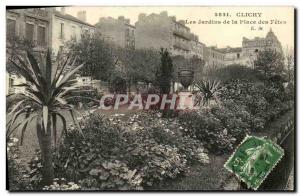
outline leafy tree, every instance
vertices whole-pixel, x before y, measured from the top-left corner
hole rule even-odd
[[[74,75],[84,64],[74,67],[76,60],[73,55],[68,56],[68,58],[63,60],[58,56],[55,63],[51,63],[51,57],[50,50],[48,50],[46,57],[39,60],[37,60],[31,52],[27,51],[27,56],[26,61],[22,58],[16,55],[17,61],[11,59],[11,63],[14,67],[26,81],[22,86],[26,87],[25,93],[16,93],[15,96],[22,96],[22,100],[15,104],[8,115],[7,130],[7,135],[10,135],[15,126],[21,127],[21,144],[23,139],[27,126],[31,121],[35,120],[38,139],[42,155],[43,175],[43,181],[46,186],[52,183],[54,176],[54,170],[52,160],[52,136],[54,139],[54,145],[56,144],[57,132],[57,123],[59,119],[62,121],[64,130],[66,131],[66,120],[62,112],[65,110],[69,111],[74,121],[74,123],[80,131],[81,129],[74,115],[73,106],[67,103],[72,97],[69,95],[73,92],[78,90],[80,86],[76,85],[76,80],[72,80]],[[71,65],[75,68],[69,72],[64,72],[65,68]],[[21,124],[16,124],[23,115],[25,118],[21,120]]]
[[[132,84],[136,85],[138,81],[139,82],[152,83],[155,81],[155,72],[158,65],[160,61],[159,57],[159,53],[153,50],[147,49],[139,49],[135,50],[123,48],[119,48],[114,52],[118,62],[114,72],[117,72],[118,77],[122,78],[126,81],[129,93]],[[111,77],[115,77],[114,73]]]
[[[171,83],[173,76],[173,65],[172,60],[170,56],[170,54],[167,49],[163,49],[163,47],[160,52],[161,56],[161,62],[160,66],[157,70],[156,75],[157,85],[159,86],[161,94],[168,94],[170,91]]]
[[[283,69],[284,65],[284,60],[283,55],[275,50],[271,49],[265,49],[267,50],[259,51],[257,58],[254,62],[254,65],[255,69],[263,73],[265,77],[269,78],[270,77],[273,75],[278,75],[282,74]]]
[[[291,83],[293,83],[294,77],[294,60],[295,62],[294,54],[294,50],[293,48],[289,48],[287,47],[285,55],[285,58],[287,67],[288,81]]]
[[[112,69],[116,63],[114,56],[113,47],[108,43],[104,41],[101,37],[96,35],[92,36],[87,34],[83,36],[79,42],[74,41],[68,43],[68,47],[70,51],[74,53],[78,58],[78,62],[81,63],[86,62],[85,66],[80,70],[79,74],[82,76],[90,76],[94,79],[108,81],[111,74]]]
[[[255,82],[261,81],[262,79],[262,75],[259,71],[243,65],[236,64],[232,64],[225,67],[224,67],[214,70],[212,74],[214,78],[216,78],[224,83],[226,83],[232,80],[236,80],[238,79],[242,80],[243,79]]]

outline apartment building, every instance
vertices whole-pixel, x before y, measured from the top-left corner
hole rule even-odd
[[[102,37],[107,41],[109,41],[118,46],[125,48],[135,49],[135,26],[134,26],[130,24],[130,20],[124,17],[124,16],[120,16],[116,19],[111,17],[101,17],[96,25],[97,30]]]

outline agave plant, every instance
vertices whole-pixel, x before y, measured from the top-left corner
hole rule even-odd
[[[7,131],[7,135],[9,135],[18,128],[21,128],[21,144],[22,144],[27,125],[32,121],[36,121],[36,129],[40,148],[42,153],[43,167],[43,178],[44,184],[51,184],[54,177],[54,174],[52,162],[52,144],[56,145],[57,131],[57,125],[59,118],[63,125],[63,129],[66,130],[66,120],[63,111],[68,111],[72,117],[74,123],[81,132],[81,129],[76,119],[73,106],[67,103],[71,96],[72,92],[78,91],[79,87],[73,76],[84,64],[82,64],[74,68],[76,63],[76,57],[69,55],[63,61],[59,54],[54,64],[51,60],[50,50],[48,50],[45,58],[37,58],[30,52],[28,50],[25,58],[17,57],[15,61],[10,61],[19,74],[26,79],[26,83],[19,85],[25,87],[25,93],[18,93],[18,96],[22,96],[22,100],[15,104],[8,114]],[[72,71],[66,71],[66,67],[72,67]],[[52,143],[51,137],[54,138],[54,142]]]
[[[218,97],[220,90],[220,82],[216,81],[217,80],[209,81],[210,80],[206,81],[202,80],[197,82],[196,83],[195,81],[194,86],[199,89],[196,93],[201,95],[195,97],[199,99],[200,100],[196,100],[196,102],[201,104],[202,101],[202,106],[207,106],[209,105],[211,100],[216,100],[214,101],[218,102]]]

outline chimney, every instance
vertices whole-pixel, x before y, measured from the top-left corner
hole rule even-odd
[[[82,21],[85,22],[86,22],[86,11],[82,10],[80,11],[78,11],[77,14],[77,18]]]
[[[179,20],[178,22],[183,25],[185,25],[185,21],[183,20]]]
[[[130,24],[130,19],[125,19],[125,23],[128,24]]]
[[[61,7],[60,12],[61,14],[65,15],[65,7]]]
[[[140,13],[138,17],[138,21],[144,20],[146,18],[146,14],[144,13]]]
[[[168,15],[167,11],[163,11],[159,13],[161,14],[160,15],[165,17],[169,16]]]

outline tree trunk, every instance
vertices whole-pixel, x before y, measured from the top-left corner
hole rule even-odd
[[[52,184],[54,177],[54,170],[53,165],[51,136],[51,122],[49,119],[47,127],[47,134],[45,131],[43,127],[40,123],[41,122],[40,120],[37,124],[37,132],[40,149],[41,150],[42,166],[43,166],[42,173],[43,178],[42,183],[44,185],[48,185]]]
[[[128,87],[127,85],[128,91],[128,95],[132,94],[131,93],[131,80],[129,78],[128,83]]]

